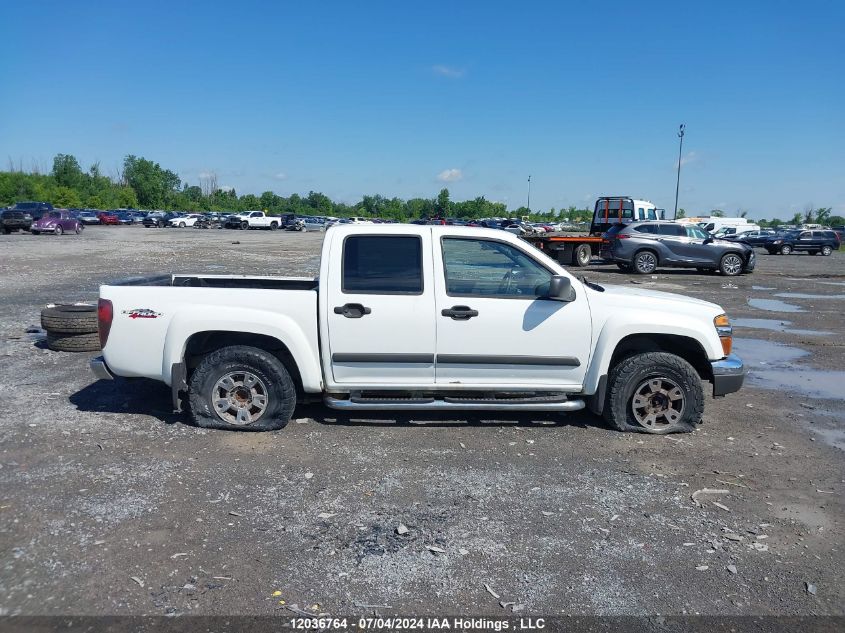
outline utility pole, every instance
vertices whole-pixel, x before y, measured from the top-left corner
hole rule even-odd
[[[674,218],[677,219],[679,188],[680,174],[682,155],[683,138],[685,131],[685,124],[681,124],[678,131],[679,143],[679,156],[677,169],[676,192],[675,199]]]
[[[531,176],[529,173],[528,180],[528,189],[527,204],[528,214],[530,215],[530,203],[531,181]]]

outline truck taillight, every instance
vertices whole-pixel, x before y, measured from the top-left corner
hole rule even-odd
[[[113,318],[113,305],[111,301],[106,299],[99,299],[97,312],[98,318],[98,327],[99,339],[101,348],[104,348],[107,342]]]

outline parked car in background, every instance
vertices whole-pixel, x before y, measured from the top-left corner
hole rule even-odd
[[[772,237],[777,234],[775,230],[756,230],[737,234],[725,235],[722,239],[740,242],[747,244],[753,247],[761,247]]]
[[[112,212],[117,216],[119,224],[126,225],[132,225],[134,222],[134,217],[130,211],[124,210],[116,210]]]
[[[99,213],[93,210],[83,210],[78,213],[78,218],[81,222],[86,225],[91,225],[100,224]]]
[[[204,222],[206,217],[202,214],[196,213],[194,214],[190,214],[183,216],[179,216],[172,218],[169,222],[169,226],[174,227],[182,228],[189,227],[194,227],[197,222]]]
[[[25,201],[15,203],[15,204],[8,208],[12,211],[21,211],[28,214],[34,222],[47,212],[54,210],[54,208],[52,204],[48,202]]]
[[[225,228],[245,229],[262,229],[277,230],[282,225],[279,216],[267,216],[263,211],[252,211],[230,216],[225,223]]]
[[[116,213],[112,211],[105,211],[98,214],[98,217],[100,224],[107,225],[120,225],[120,220]]]
[[[836,231],[829,230],[797,230],[784,232],[771,238],[763,245],[770,254],[788,255],[795,252],[805,252],[813,255],[820,254],[828,257],[835,250],[840,250],[840,239]]]
[[[730,238],[736,236],[742,235],[748,232],[757,232],[762,228],[756,224],[749,223],[744,225],[734,226],[724,226],[711,234],[718,239]]]
[[[57,235],[61,235],[65,233],[73,233],[77,234],[81,233],[84,227],[81,221],[73,217],[65,210],[54,210],[46,213],[38,220],[33,223],[30,230],[32,234],[37,235],[41,233],[53,233]]]
[[[837,234],[840,240],[840,244],[844,239],[845,241],[845,226],[834,226],[830,228]]]
[[[754,270],[755,263],[754,248],[740,242],[716,239],[697,225],[668,222],[637,222],[630,224],[618,224],[611,227],[604,235],[601,251],[601,255],[604,259],[615,262],[622,270],[645,274],[653,273],[660,267],[682,267],[695,268],[701,271],[716,270],[729,277]]]
[[[156,211],[148,214],[143,220],[143,224],[145,228],[165,228],[172,218],[177,217],[176,214],[169,212],[164,212]]]
[[[27,212],[19,210],[7,209],[0,212],[0,225],[5,234],[9,234],[13,231],[29,231],[33,221],[32,216]]]

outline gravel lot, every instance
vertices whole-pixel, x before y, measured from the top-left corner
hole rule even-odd
[[[372,605],[391,605],[378,612],[508,615],[518,613],[631,615],[650,614],[842,615],[845,599],[843,537],[845,419],[843,349],[845,294],[845,255],[779,257],[760,252],[756,273],[735,279],[672,270],[648,277],[629,276],[602,265],[586,269],[589,279],[684,293],[721,303],[739,324],[737,350],[754,370],[745,389],[722,400],[708,400],[703,427],[691,435],[660,437],[612,432],[590,413],[445,421],[423,413],[410,418],[348,419],[318,405],[299,410],[288,428],[274,433],[231,433],[193,428],[171,412],[168,387],[151,381],[95,381],[87,366],[90,355],[47,351],[40,336],[26,333],[46,303],[96,300],[98,284],[121,277],[160,272],[215,272],[310,275],[317,271],[322,234],[91,226],[80,236],[0,235],[0,369],[5,387],[0,423],[0,614],[287,614],[289,606],[338,614],[372,613]],[[690,497],[701,488],[728,489],[728,494],[700,496],[701,508]]]

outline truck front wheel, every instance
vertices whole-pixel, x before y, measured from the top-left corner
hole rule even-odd
[[[189,413],[193,423],[204,428],[263,431],[283,428],[289,421],[296,403],[295,387],[288,371],[279,359],[264,350],[248,346],[231,346],[220,349],[205,356],[192,374],[189,381]]]
[[[612,368],[608,377],[607,399],[604,409],[605,420],[616,430],[661,434],[691,432],[701,420],[704,408],[704,396],[700,378],[695,369],[685,360],[673,354],[662,352],[647,352],[628,357]]]

